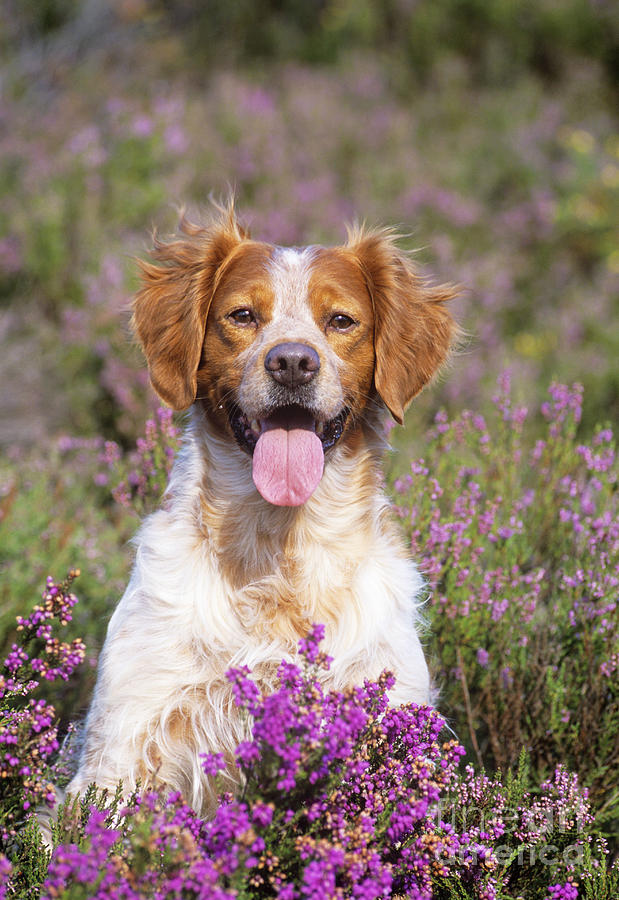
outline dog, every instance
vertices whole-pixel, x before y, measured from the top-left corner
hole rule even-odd
[[[151,382],[159,397],[174,410],[190,410],[187,430],[161,508],[145,520],[137,536],[134,568],[127,589],[110,621],[75,776],[67,788],[74,796],[93,783],[113,790],[121,779],[125,790],[161,786],[178,791],[200,814],[212,814],[217,800],[214,786],[202,771],[200,753],[223,752],[234,779],[234,749],[247,735],[248,723],[235,706],[227,669],[247,665],[264,693],[274,687],[279,661],[296,658],[298,642],[316,622],[325,625],[324,650],[335,660],[324,677],[325,688],[344,689],[389,670],[397,676],[390,703],[430,702],[430,679],[418,632],[423,581],[391,519],[380,473],[385,409],[401,425],[405,409],[447,360],[458,329],[446,305],[456,292],[452,285],[429,286],[398,246],[393,230],[350,227],[346,243],[336,247],[285,248],[254,240],[239,221],[232,202],[217,208],[208,224],[199,226],[182,219],[177,237],[168,242],[156,241],[149,260],[141,263],[141,287],[134,300],[132,324],[147,360]]]

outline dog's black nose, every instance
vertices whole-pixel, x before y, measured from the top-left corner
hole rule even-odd
[[[287,342],[275,346],[267,353],[264,363],[266,371],[279,383],[291,388],[306,384],[313,379],[320,367],[320,360],[317,352],[313,347],[301,343]]]

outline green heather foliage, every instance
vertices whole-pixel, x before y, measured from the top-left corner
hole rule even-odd
[[[586,445],[575,437],[581,410],[582,388],[553,384],[541,410],[546,423],[543,431],[529,432],[527,408],[513,402],[507,373],[501,376],[494,406],[486,417],[466,410],[452,421],[439,412],[421,458],[412,462],[409,474],[395,480],[397,509],[410,533],[413,553],[430,583],[428,642],[436,664],[440,708],[479,764],[504,770],[515,764],[522,747],[526,747],[537,778],[546,777],[558,759],[580,773],[603,815],[617,817],[617,771],[619,767],[619,641],[617,599],[619,583],[619,521],[617,515],[617,465],[612,430],[601,427]]]

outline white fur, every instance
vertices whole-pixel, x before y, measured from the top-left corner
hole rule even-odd
[[[263,625],[263,599],[274,586],[282,590],[282,549],[277,535],[288,534],[287,553],[298,565],[289,602],[295,605],[295,619],[327,623],[324,648],[335,660],[324,680],[327,687],[340,689],[389,669],[398,677],[391,702],[429,702],[428,672],[415,625],[422,580],[414,564],[404,554],[397,538],[385,524],[386,498],[376,489],[362,503],[355,494],[355,472],[361,461],[337,448],[315,493],[302,508],[272,507],[257,494],[251,478],[251,461],[242,451],[213,434],[200,416],[194,415],[171,476],[165,506],[145,521],[137,537],[135,565],[129,585],[110,622],[89,717],[79,770],[68,789],[73,794],[94,781],[112,789],[121,778],[127,791],[138,782],[161,782],[182,792],[197,809],[207,813],[214,801],[211,787],[201,771],[199,752],[232,750],[246,734],[246,724],[233,706],[231,689],[223,675],[230,666],[248,665],[265,690],[272,686],[277,662],[295,655],[295,639]],[[244,510],[243,521],[256,523],[275,538],[269,551],[271,572],[242,589],[232,588],[223,574],[217,536],[204,518],[201,500],[206,485],[215,487],[212,504],[224,518],[230,511]],[[254,539],[250,525],[236,535],[243,553],[251,556]],[[192,741],[176,738],[171,722],[184,715]],[[329,607],[335,597],[339,607],[336,622]]]

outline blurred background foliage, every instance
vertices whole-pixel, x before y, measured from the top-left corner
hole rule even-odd
[[[258,236],[284,243],[340,240],[344,221],[359,218],[400,226],[423,267],[464,287],[456,310],[470,338],[455,379],[446,379],[440,398],[451,404],[475,403],[501,366],[511,365],[524,394],[538,395],[552,375],[585,383],[584,428],[619,410],[616,310],[619,138],[616,131],[617,22],[611,2],[490,0],[280,2],[156,0],[5,0],[0,16],[0,44],[3,61],[0,152],[0,299],[6,351],[0,367],[15,389],[0,399],[0,444],[31,444],[60,429],[132,441],[145,397],[145,376],[123,330],[123,312],[134,284],[131,257],[144,251],[149,227],[174,228],[176,203],[195,209],[234,186],[241,209]]]
[[[392,477],[407,467],[437,409],[488,411],[499,372],[509,367],[515,398],[530,409],[531,441],[542,426],[539,410],[551,379],[585,385],[579,439],[585,440],[619,413],[619,333],[617,311],[619,248],[618,18],[613,0],[209,0],[4,0],[0,6],[0,368],[0,560],[6,576],[0,588],[0,625],[9,644],[14,616],[28,607],[50,571],[59,579],[70,564],[82,568],[80,612],[72,626],[88,643],[92,671],[109,614],[127,578],[135,518],[111,499],[105,441],[115,441],[121,454],[133,447],[154,404],[139,353],[127,333],[127,306],[136,281],[133,258],[147,249],[149,229],[174,230],[178,203],[198,218],[211,192],[218,197],[234,186],[241,215],[257,237],[285,244],[340,241],[348,220],[397,225],[423,271],[464,286],[454,308],[468,339],[445,376],[415,403],[406,428],[390,433],[401,453],[387,461]],[[91,675],[53,699],[67,718],[87,702]]]
[[[397,56],[399,64],[421,79],[432,77],[433,66],[449,55],[458,55],[472,67],[472,75],[481,82],[499,82],[519,75],[524,68],[550,79],[564,75],[572,53],[600,61],[610,81],[617,77],[617,23],[612,3],[605,0],[539,0],[344,0],[211,0],[207,4],[192,0],[116,0],[110,5],[101,0],[9,0],[6,13],[5,46],[51,35],[77,20],[84,9],[93,18],[107,5],[125,22],[141,22],[179,34],[194,53],[207,55],[200,63],[245,63],[250,60],[292,60],[316,64],[334,64],[350,47]]]

